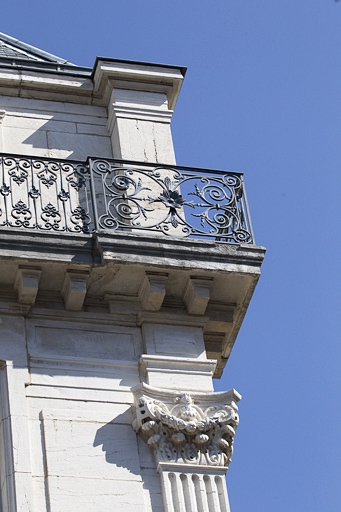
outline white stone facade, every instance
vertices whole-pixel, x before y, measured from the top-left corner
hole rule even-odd
[[[234,433],[238,423],[237,404],[240,397],[236,391],[213,393],[212,377],[221,375],[259,276],[264,249],[253,245],[220,244],[214,241],[149,236],[147,232],[119,232],[69,233],[33,230],[31,224],[0,228],[0,479],[2,512],[109,512],[135,512],[230,511],[224,477],[231,457]],[[184,73],[181,68],[98,59],[93,70],[80,69],[5,36],[3,42],[28,58],[22,69],[0,61],[0,142],[2,154],[85,161],[89,156],[175,164],[170,122]],[[17,190],[21,190],[20,175],[15,175]]]
[[[173,164],[175,160],[170,125],[173,111],[183,78],[181,69],[129,63],[98,60],[95,65],[92,78],[79,76],[75,77],[46,74],[29,71],[0,69],[0,148],[2,152],[35,156],[79,160],[86,160],[89,156],[105,158],[120,158],[128,160],[157,162]]]

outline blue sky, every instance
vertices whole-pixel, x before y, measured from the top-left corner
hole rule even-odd
[[[240,406],[241,423],[236,436],[235,452],[228,476],[232,512],[339,512],[341,500],[340,469],[341,384],[340,309],[340,283],[341,101],[341,4],[330,0],[227,0],[223,1],[181,0],[100,0],[96,3],[85,0],[40,0],[22,1],[12,0],[1,6],[1,31],[81,65],[93,66],[95,55],[189,66],[188,71],[174,117],[173,132],[178,164],[225,169],[244,173],[257,244],[268,247],[263,273],[223,377],[216,385],[217,389],[235,388],[244,396]]]

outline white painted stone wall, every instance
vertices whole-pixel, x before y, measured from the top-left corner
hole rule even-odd
[[[187,357],[185,367],[170,361],[162,367],[162,354],[170,353],[164,345],[165,335],[161,336],[159,325],[156,330],[160,338],[160,346],[155,340],[155,330],[147,326],[142,337],[142,328],[112,325],[109,320],[87,323],[69,314],[67,319],[54,319],[52,310],[50,314],[27,319],[17,316],[2,315],[0,335],[1,356],[4,362],[0,371],[1,387],[0,471],[2,511],[39,512],[67,512],[71,509],[87,512],[117,511],[128,512],[163,512],[160,478],[156,470],[156,463],[148,446],[137,437],[132,427],[133,418],[131,405],[134,399],[131,390],[141,382],[139,360],[147,345],[160,356],[161,366],[152,381],[156,385],[178,388],[187,387],[207,390],[213,374],[207,371],[206,381],[195,378],[196,362],[207,363],[212,371],[212,363],[207,362],[199,330],[190,328],[184,338],[180,338],[178,329],[168,330],[167,341],[173,353],[184,353]],[[188,350],[181,348],[187,337]],[[168,377],[173,363],[173,376]]]
[[[111,137],[114,154],[119,158],[147,162],[175,164],[175,159],[170,124],[173,111],[169,110],[167,96],[166,94],[146,91],[134,91],[123,89],[113,89],[109,106],[108,126]]]
[[[36,157],[46,157],[68,159],[84,161],[90,156],[109,158],[113,157],[110,138],[107,129],[107,110],[103,107],[92,105],[81,105],[74,103],[12,97],[1,95],[0,100],[0,111],[2,111],[2,119],[0,130],[0,152],[28,155]]]
[[[6,360],[1,371],[1,479],[3,511],[65,512],[74,509],[88,512],[152,510],[150,501],[160,499],[159,480],[150,474],[152,489],[142,482],[141,465],[147,472],[146,464],[139,454],[136,436],[132,428],[131,404],[133,400],[130,388],[139,383],[138,359],[142,350],[140,328],[131,328],[48,320],[27,320],[3,315],[1,319],[0,341],[2,357]],[[18,508],[13,505],[14,487]]]
[[[161,247],[163,242],[142,232],[143,247],[136,251],[137,238],[122,239],[124,247],[115,246],[117,236],[100,232],[95,240],[92,236],[67,234],[26,231],[25,248],[21,248],[18,235],[10,236],[10,228],[2,230],[9,245],[2,244],[0,255],[0,468],[1,512],[195,512],[229,512],[224,478],[229,448],[219,453],[221,468],[212,468],[202,462],[195,469],[190,462],[180,467],[178,459],[173,466],[155,458],[151,447],[140,434],[142,424],[134,431],[136,407],[134,391],[143,383],[157,391],[152,395],[162,402],[164,395],[170,409],[182,395],[208,396],[223,418],[226,410],[213,396],[212,378],[217,361],[206,358],[204,335],[205,325],[211,335],[225,336],[234,325],[238,329],[249,295],[242,285],[242,264],[228,263],[211,244],[213,262],[211,268],[205,246],[184,243]],[[175,163],[170,121],[183,78],[182,69],[120,61],[100,60],[96,63],[92,79],[6,70],[0,73],[0,152],[37,157],[84,161],[90,156],[108,159],[112,157],[170,164]],[[219,295],[212,289],[213,307],[224,310],[224,320],[217,313],[210,325],[206,314],[214,271],[216,284],[225,282],[222,276],[238,276]],[[202,421],[219,423],[221,445],[228,444],[224,436],[229,426],[207,412],[209,407],[196,405],[192,404]],[[252,295],[258,269],[245,270]],[[235,304],[236,315],[226,317],[226,304]],[[167,293],[171,305],[160,311]],[[176,431],[169,439],[174,443],[179,437]],[[30,248],[39,236],[38,248]],[[167,277],[173,267],[174,275]]]
[[[13,247],[20,235],[3,230],[7,243],[1,240],[0,279],[2,286],[0,301],[0,477],[2,512],[67,512],[80,509],[85,512],[184,512],[197,509],[204,512],[229,512],[228,501],[224,481],[237,422],[234,404],[240,398],[236,392],[212,394],[212,378],[217,361],[207,358],[203,328],[216,329],[215,322],[210,328],[210,301],[220,297],[221,287],[234,293],[235,302],[244,303],[246,286],[240,287],[244,271],[252,294],[255,276],[246,264],[241,265],[229,246],[220,247],[221,269],[217,270],[217,261],[210,267],[205,258],[192,261],[193,243],[186,240],[173,256],[174,247],[160,242],[146,256],[144,247],[137,251],[132,242],[139,243],[139,236],[126,240],[125,251],[115,249],[116,238],[102,234],[97,241],[103,245],[102,262],[82,264],[77,236],[42,234],[37,243],[35,235],[27,231],[16,253]],[[186,441],[187,457],[179,456],[166,458],[156,451],[151,429],[161,429],[159,410],[173,418],[166,423],[168,448]],[[136,423],[136,412],[141,394],[145,393],[151,405],[159,411],[146,427]],[[236,305],[235,313],[227,320],[224,328],[228,334],[238,314]],[[81,234],[79,244],[88,243],[92,238]],[[201,249],[205,252],[215,244],[207,241]],[[177,410],[177,403],[183,399],[185,410]],[[190,455],[192,442],[200,449]],[[198,278],[198,266],[203,276]],[[185,431],[181,422],[185,416]],[[230,258],[228,270],[225,261]]]
[[[55,75],[39,76],[39,73],[19,73],[14,70],[0,70],[0,152],[46,157],[79,160],[85,160],[89,156],[175,164],[175,159],[170,125],[174,106],[184,77],[178,68],[157,67],[140,64],[98,61],[95,67],[93,79]]]

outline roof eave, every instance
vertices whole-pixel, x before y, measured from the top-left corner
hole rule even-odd
[[[52,54],[31,45],[23,42],[4,33],[0,32],[0,40],[12,45],[26,52],[30,53],[34,55],[38,58],[51,62],[62,64],[66,64],[77,67],[76,65],[64,59]]]

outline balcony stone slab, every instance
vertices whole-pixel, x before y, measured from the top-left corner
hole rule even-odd
[[[31,232],[7,229],[2,229],[0,240],[0,278],[7,301],[3,302],[4,311],[17,311],[25,306],[16,304],[15,282],[19,265],[38,267],[42,270],[34,309],[54,307],[56,313],[65,311],[61,294],[66,273],[80,273],[87,275],[87,295],[82,291],[83,306],[88,316],[99,314],[115,323],[125,322],[129,325],[161,325],[198,326],[203,331],[204,339],[203,345],[206,349],[208,356],[218,361],[215,376],[220,375],[233,347],[234,342],[260,274],[260,266],[266,249],[257,246],[224,244],[211,241],[147,236],[117,233],[98,233],[93,235]],[[199,278],[209,284],[210,295],[204,315],[188,312],[185,299],[188,282]],[[145,285],[146,276],[167,276],[166,287],[161,282],[161,290],[157,287],[144,296],[143,304],[149,308],[153,305],[154,311],[147,311],[141,304],[141,291]]]

